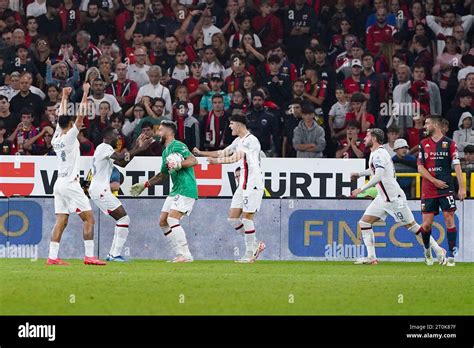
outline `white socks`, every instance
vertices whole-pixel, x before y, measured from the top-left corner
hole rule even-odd
[[[238,233],[242,233],[245,232],[244,224],[240,218],[229,218],[227,219],[229,223]]]
[[[177,244],[175,238],[174,239],[175,234],[173,233],[168,225],[164,226],[160,226],[162,230],[166,240],[169,246],[175,255],[176,253],[177,255]]]
[[[49,259],[56,259],[58,258],[59,246],[59,242],[52,242],[51,240],[50,244],[49,253]]]
[[[189,250],[184,229],[181,226],[178,219],[168,217],[167,220],[169,226],[172,231],[171,233],[176,243],[176,248],[177,254],[183,256],[187,258],[193,258]]]
[[[85,256],[88,257],[93,257],[94,255],[94,240],[84,240],[85,252]]]
[[[242,222],[244,226],[245,233],[245,237],[246,253],[253,253],[256,246],[256,237],[255,226],[253,220],[247,219],[242,219]]]
[[[359,225],[361,229],[362,235],[363,240],[367,250],[368,256],[370,258],[376,258],[375,248],[374,243],[375,245],[375,238],[374,233],[372,227],[372,225],[366,222],[360,221],[359,220]]]
[[[127,215],[116,221],[116,224],[114,238],[111,249],[109,253],[113,256],[120,256],[122,252],[123,247],[127,239],[129,232],[128,226],[129,228],[130,219],[128,215]]]

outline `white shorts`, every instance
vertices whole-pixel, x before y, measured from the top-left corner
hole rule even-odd
[[[90,192],[89,188],[89,193],[92,200],[96,206],[100,208],[100,209],[104,214],[108,215],[115,210],[121,206],[122,204],[118,198],[114,195],[113,195],[111,191],[104,188],[101,193],[98,194],[94,192]]]
[[[165,201],[162,208],[161,212],[167,212],[167,213],[171,210],[175,210],[185,214],[189,216],[191,213],[196,199],[180,195],[175,195],[177,196],[168,196]]]
[[[390,202],[385,202],[380,195],[375,198],[367,208],[364,215],[368,215],[377,217],[384,221],[388,214],[394,218],[396,222],[406,225],[415,221],[412,211],[409,208],[406,199],[400,198]]]
[[[250,213],[254,213],[260,210],[261,205],[264,192],[264,189],[256,189],[242,190],[242,188],[238,187],[233,196],[231,204],[231,208],[241,209],[245,212]]]
[[[91,210],[91,206],[89,201],[83,190],[80,185],[79,181],[75,181],[71,182],[58,179],[55,184],[53,192],[54,192],[54,198],[55,214],[69,214],[74,212],[79,214],[85,211]]]

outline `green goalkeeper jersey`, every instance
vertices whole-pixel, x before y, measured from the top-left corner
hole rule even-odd
[[[164,150],[162,154],[162,162],[161,173],[172,176],[171,177],[173,185],[169,196],[181,195],[187,197],[197,199],[198,197],[198,192],[196,179],[193,167],[183,168],[177,171],[169,172],[167,166],[167,156],[173,153],[179,153],[185,159],[192,155],[191,153],[185,144],[174,139]]]

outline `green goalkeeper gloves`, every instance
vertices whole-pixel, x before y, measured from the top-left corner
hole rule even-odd
[[[133,197],[136,197],[140,195],[145,189],[145,188],[149,187],[148,181],[144,183],[137,183],[131,186],[130,193]]]

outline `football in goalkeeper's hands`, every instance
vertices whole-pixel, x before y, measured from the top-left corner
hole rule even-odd
[[[167,166],[169,171],[176,171],[180,169],[181,169],[181,163],[184,159],[182,155],[179,153],[172,153],[168,155],[166,160],[167,162]]]

